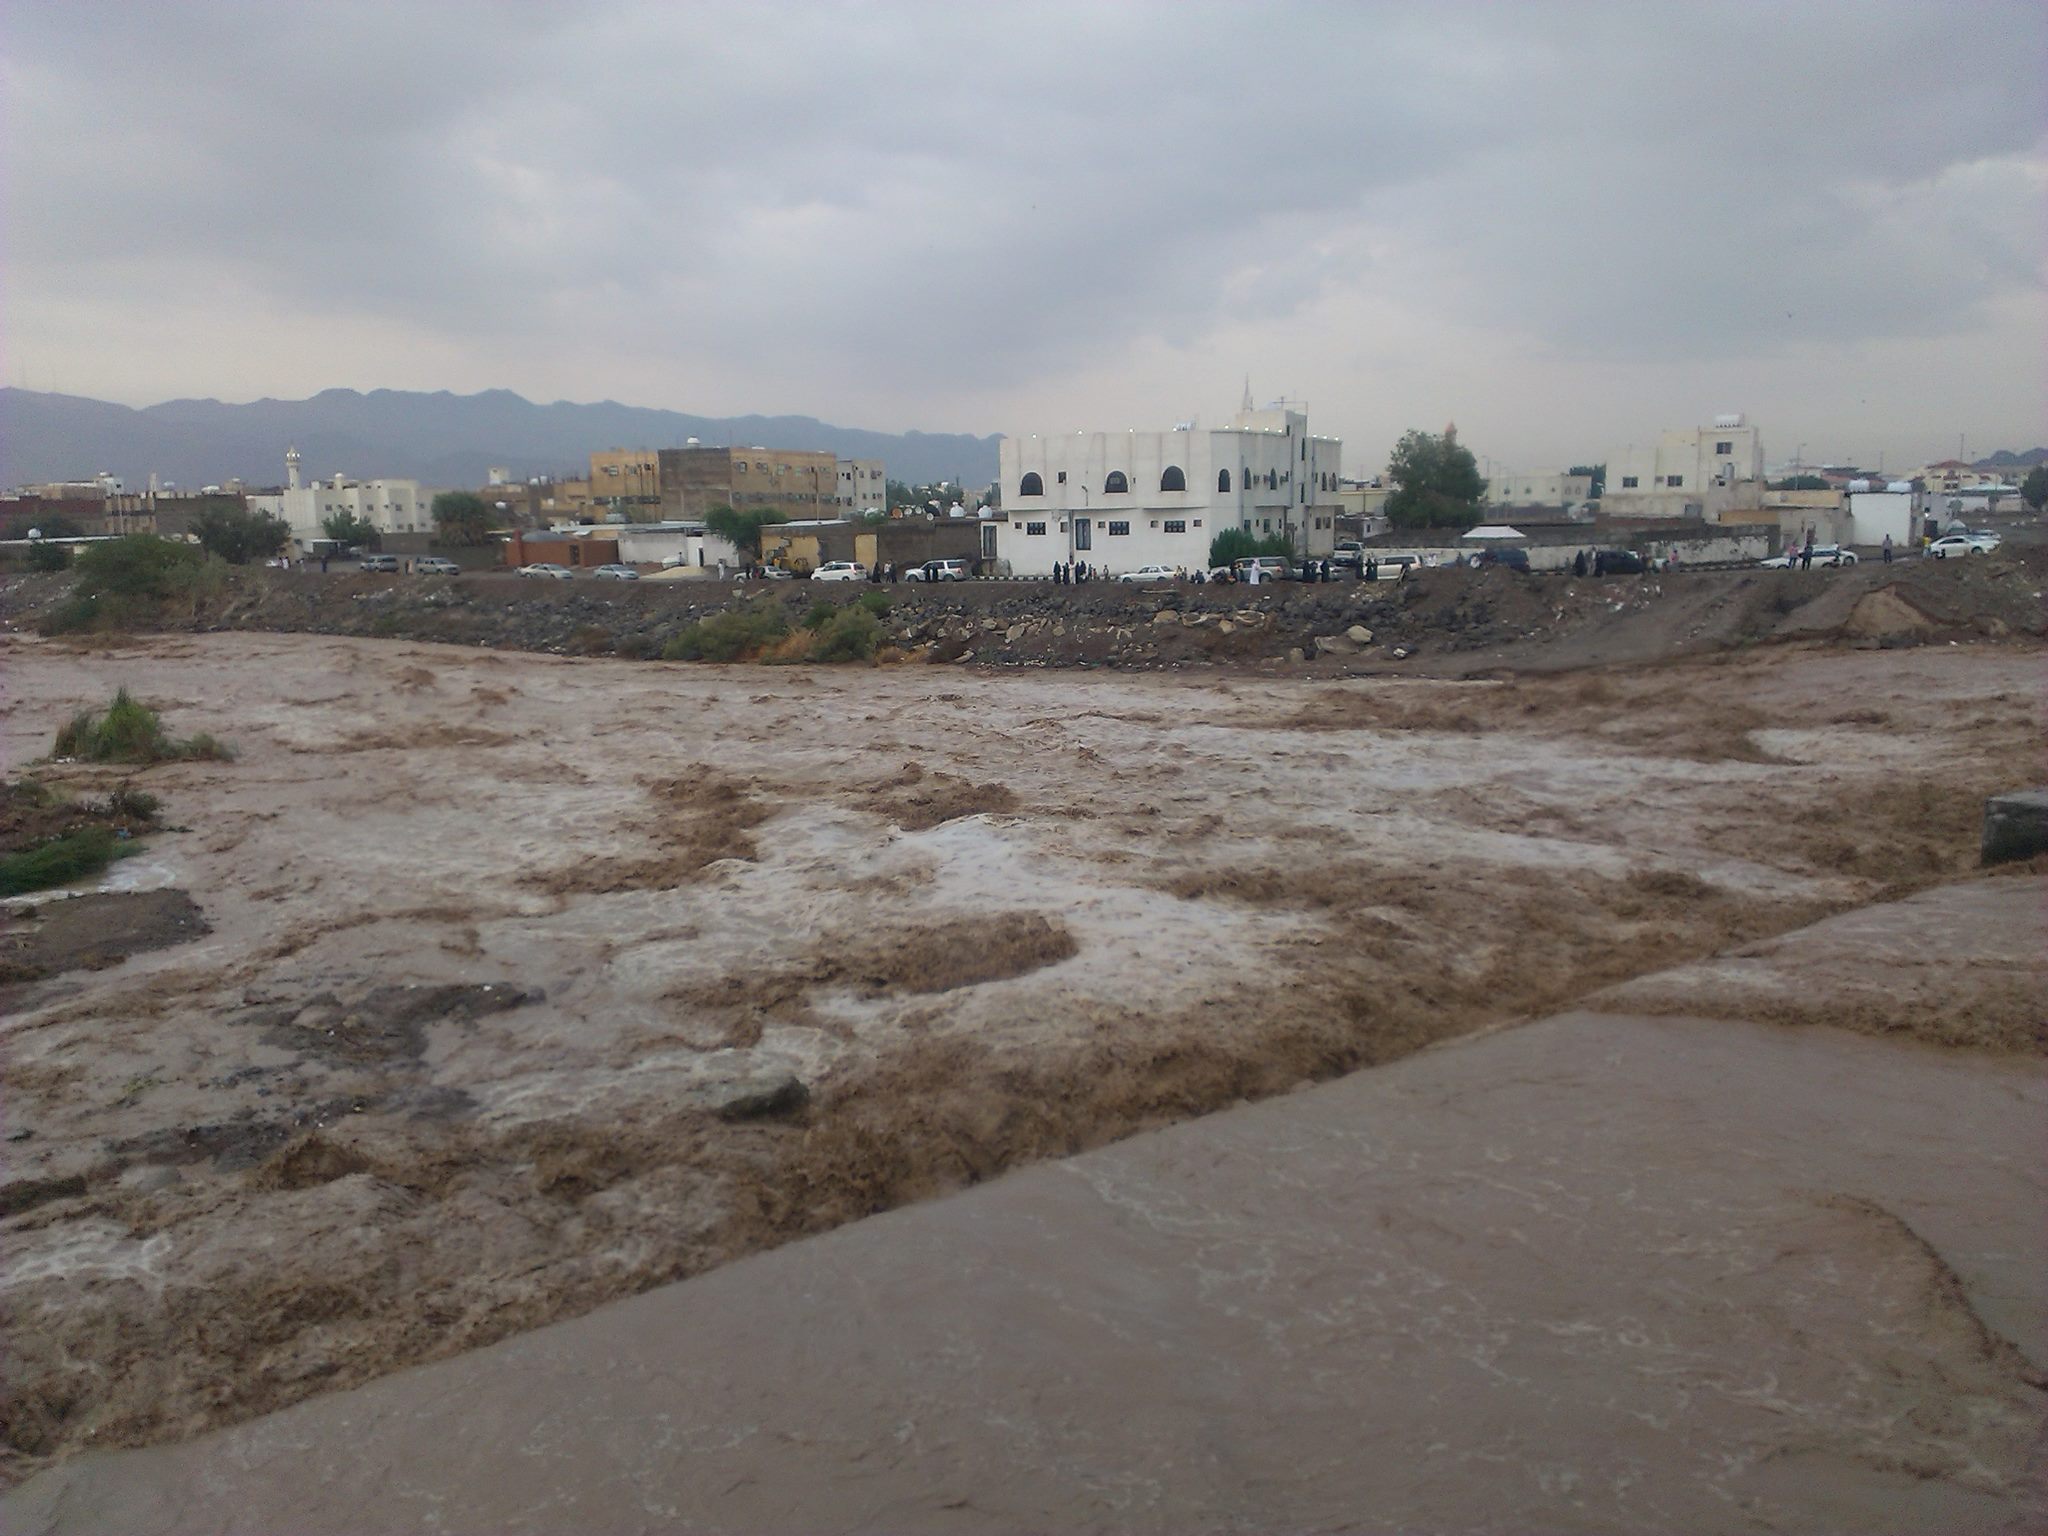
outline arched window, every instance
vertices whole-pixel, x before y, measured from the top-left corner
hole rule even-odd
[[[1169,465],[1164,470],[1161,477],[1160,488],[1161,492],[1184,492],[1186,488],[1185,477],[1180,467]]]
[[[1104,488],[1105,494],[1118,494],[1127,493],[1129,488],[1127,478],[1122,471],[1111,471],[1107,477]]]
[[[1231,491],[1232,485],[1230,472],[1226,468],[1219,471],[1217,489],[1219,493],[1227,493]]]
[[[1268,490],[1276,489],[1278,481],[1277,472],[1269,468],[1266,475],[1266,486]]]
[[[1038,473],[1032,472],[1024,475],[1020,483],[1019,492],[1020,496],[1040,496],[1044,495],[1042,479]]]

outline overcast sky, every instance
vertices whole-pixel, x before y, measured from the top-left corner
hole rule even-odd
[[[5,382],[123,401],[306,395],[326,386],[516,390],[539,401],[608,399],[713,414],[798,412],[879,430],[1056,431],[1222,421],[1243,390],[1306,400],[1314,427],[1345,437],[1347,469],[1372,470],[1405,427],[1457,425],[1495,467],[1564,464],[1738,409],[1762,423],[1770,456],[1906,462],[2048,440],[2048,8],[2033,0],[1898,4],[1005,4],[257,3],[11,3],[5,32]]]

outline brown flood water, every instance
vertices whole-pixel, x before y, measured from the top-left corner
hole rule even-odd
[[[223,634],[77,649],[6,639],[8,768],[17,772],[73,710],[130,685],[180,734],[211,730],[240,749],[235,762],[162,766],[141,776],[178,827],[114,869],[115,886],[186,891],[210,931],[120,963],[11,988],[0,1033],[9,1090],[0,1282],[11,1325],[0,1403],[6,1472],[18,1476],[81,1448],[175,1439],[491,1342],[880,1210],[1569,1003],[1604,985],[1758,941],[1878,893],[1969,869],[1978,795],[2022,779],[2039,749],[2036,651],[1797,653],[1519,684],[974,674],[963,669],[727,669],[564,659],[316,637]],[[2008,971],[1962,972],[1904,1008],[1800,1017],[2008,1050],[2026,1041],[2028,997]],[[104,770],[38,769],[78,790],[104,787]]]

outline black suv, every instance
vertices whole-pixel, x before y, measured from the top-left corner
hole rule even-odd
[[[1592,569],[1593,575],[1628,574],[1641,574],[1646,568],[1641,556],[1631,550],[1602,550],[1595,552]]]

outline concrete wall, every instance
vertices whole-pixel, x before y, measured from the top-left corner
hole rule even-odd
[[[1849,543],[1861,546],[1879,546],[1888,535],[1898,549],[1906,548],[1913,542],[1920,526],[1920,497],[1910,492],[1851,493],[1849,497]]]

